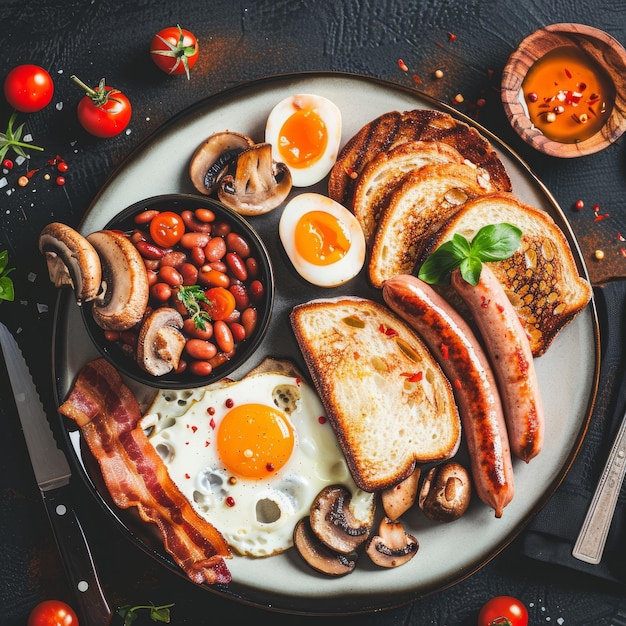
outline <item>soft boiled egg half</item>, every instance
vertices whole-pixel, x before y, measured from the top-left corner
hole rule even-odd
[[[311,386],[298,377],[272,371],[260,371],[249,375],[238,381],[220,382],[208,387],[188,391],[160,390],[142,421],[142,425],[151,429],[149,440],[163,461],[172,479],[197,512],[220,531],[235,554],[252,557],[265,557],[283,552],[293,545],[293,533],[296,523],[307,515],[318,493],[327,485],[343,484],[352,494],[351,507],[358,520],[370,520],[373,514],[374,496],[359,489],[354,482],[331,425],[326,418],[321,401]]]
[[[279,222],[279,235],[286,253],[297,272],[307,281],[320,287],[334,287],[349,281],[358,274],[364,264],[366,252],[365,238],[361,227],[354,215],[340,204],[323,195],[315,193],[304,193],[295,197],[285,206]]]
[[[298,187],[310,186],[322,180],[332,168],[337,158],[341,137],[342,123],[341,114],[337,106],[325,97],[309,94],[299,94],[290,96],[280,102],[272,109],[266,124],[265,141],[272,145],[275,160],[286,164],[291,173],[293,186]]]

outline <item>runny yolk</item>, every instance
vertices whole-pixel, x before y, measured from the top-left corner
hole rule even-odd
[[[218,429],[217,438],[218,453],[228,472],[238,477],[243,477],[255,480],[265,478],[279,470],[287,463],[293,451],[295,443],[293,428],[283,413],[277,409],[263,404],[252,403],[235,406],[224,416]]]
[[[350,238],[344,224],[333,215],[324,211],[315,210],[306,213],[297,222],[294,235],[296,248],[299,254],[308,262],[315,265],[329,265],[335,263],[345,256],[350,247]]]
[[[279,132],[279,149],[282,160],[289,166],[299,168],[307,167],[319,160],[326,150],[328,139],[328,134],[325,122],[314,109],[300,109],[293,113],[284,123]]]

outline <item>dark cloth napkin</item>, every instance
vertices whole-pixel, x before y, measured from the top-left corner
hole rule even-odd
[[[626,281],[615,281],[594,289],[600,325],[601,359],[598,393],[587,433],[578,455],[563,482],[546,505],[532,521],[521,539],[521,549],[525,555],[542,561],[561,565],[617,582],[626,582],[626,482],[622,489],[601,562],[596,566],[574,558],[571,554],[626,407]]]

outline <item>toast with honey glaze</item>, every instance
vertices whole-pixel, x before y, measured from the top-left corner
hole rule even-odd
[[[370,300],[356,297],[341,297],[316,300],[295,306],[291,314],[291,324],[312,379],[326,410],[355,481],[360,488],[370,493],[396,484],[411,474],[416,464],[447,459],[455,454],[459,446],[461,431],[460,420],[450,384],[432,355],[414,332],[386,306]]]
[[[563,232],[549,215],[540,209],[523,203],[512,194],[498,192],[471,199],[433,235],[419,254],[418,266],[438,247],[458,233],[470,241],[481,227],[491,224],[506,222],[516,226],[522,231],[520,247],[509,259],[488,263],[501,283],[523,322],[530,340],[533,356],[538,357],[546,351],[560,330],[573,320],[587,305],[592,295],[592,288],[589,282],[580,276],[569,244]],[[463,308],[459,301],[453,301],[454,307]],[[444,294],[452,299],[451,293],[446,290]]]
[[[486,170],[495,188],[504,191],[511,191],[511,182],[505,167],[487,139],[474,128],[454,118],[448,113],[427,109],[416,109],[404,112],[396,111],[387,112],[363,126],[343,147],[330,173],[328,185],[329,197],[347,207],[351,207],[356,182],[360,174],[368,163],[379,154],[408,141],[439,141],[449,144],[457,150],[471,163]]]
[[[419,244],[449,218],[469,199],[495,190],[482,170],[464,163],[450,163],[446,164],[427,165],[404,176],[401,182],[390,195],[386,206],[381,213],[373,238],[368,267],[370,281],[373,286],[380,288],[385,280],[396,275],[412,273],[416,262]]]

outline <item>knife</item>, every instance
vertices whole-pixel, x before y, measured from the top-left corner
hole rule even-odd
[[[111,621],[111,611],[105,598],[84,532],[72,502],[71,471],[65,454],[58,448],[28,367],[16,341],[4,324],[0,323],[0,346],[5,359],[19,417],[35,476],[69,580],[73,588],[81,625],[103,626]]]

